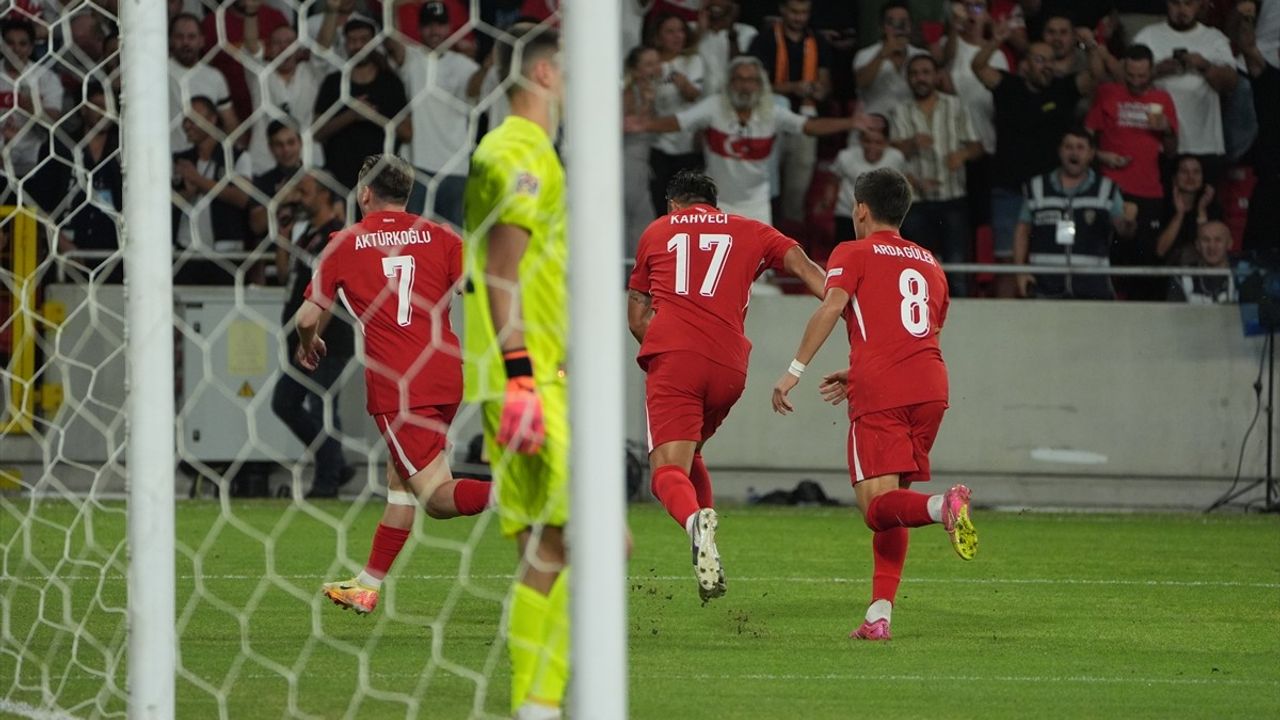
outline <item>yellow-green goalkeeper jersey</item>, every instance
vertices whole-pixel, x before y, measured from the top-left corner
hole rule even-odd
[[[464,297],[465,398],[470,401],[502,398],[507,378],[490,311],[486,280],[489,229],[498,224],[512,224],[528,231],[531,237],[519,266],[520,303],[525,344],[533,365],[537,383],[557,382],[565,360],[568,331],[567,280],[567,245],[564,170],[551,140],[541,126],[525,118],[513,115],[483,137],[473,154],[464,197],[465,260],[469,286]]]

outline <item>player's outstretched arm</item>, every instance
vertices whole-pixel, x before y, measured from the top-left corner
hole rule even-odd
[[[783,263],[785,271],[801,280],[809,292],[819,299],[823,299],[825,294],[825,273],[823,269],[808,257],[804,250],[797,245],[786,252],[783,258]]]
[[[295,316],[295,323],[300,339],[295,355],[295,362],[308,371],[316,370],[320,358],[327,354],[327,347],[321,336],[331,317],[331,311],[325,310],[310,300],[305,300]]]
[[[642,343],[650,322],[653,316],[651,295],[634,290],[629,290],[628,297],[628,322],[630,331],[637,341]]]
[[[842,315],[843,311],[849,300],[848,293],[836,286],[828,290],[822,304],[813,314],[807,324],[799,347],[790,366],[774,386],[772,401],[774,411],[784,415],[794,412],[794,407],[788,399],[788,394],[797,384],[806,367],[827,339]]]

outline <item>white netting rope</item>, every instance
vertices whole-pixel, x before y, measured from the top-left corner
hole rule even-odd
[[[407,105],[386,119],[352,94],[348,82],[360,59],[383,52],[389,40],[412,43],[396,26],[400,4],[385,3],[372,41],[352,58],[346,57],[341,25],[327,42],[308,31],[310,13],[349,9],[347,0],[261,4],[297,12],[291,43],[263,32],[256,50],[245,47],[242,23],[228,17],[244,0],[181,4],[211,14],[215,30],[193,66],[172,73],[180,112],[171,116],[174,135],[215,137],[217,161],[193,161],[206,184],[175,170],[175,276],[196,263],[226,283],[175,291],[175,341],[178,352],[178,495],[196,496],[178,507],[178,716],[236,717],[266,701],[273,716],[363,717],[362,708],[398,706],[397,715],[432,717],[433,690],[447,677],[470,685],[469,700],[453,712],[478,716],[506,714],[505,661],[502,620],[510,563],[477,571],[476,549],[492,532],[488,513],[463,532],[437,533],[438,521],[421,519],[390,575],[378,613],[355,626],[318,594],[320,581],[347,577],[363,567],[374,515],[383,505],[385,446],[363,408],[349,401],[340,406],[342,429],[328,415],[325,429],[338,437],[362,487],[350,503],[322,505],[302,500],[312,469],[300,444],[285,437],[271,410],[271,387],[286,372],[314,391],[329,392],[286,364],[279,313],[282,293],[271,270],[279,247],[286,267],[294,255],[284,220],[298,182],[324,155],[318,131],[349,107],[360,119],[386,124],[382,150],[410,154],[395,141],[395,127],[427,105],[447,105],[465,117],[471,139],[485,118],[496,124],[506,112],[505,84],[480,66],[479,96],[463,99],[431,82],[406,88]],[[14,100],[6,105],[0,80],[1,149],[6,178],[0,275],[0,368],[6,408],[0,455],[0,713],[31,717],[125,717],[127,624],[125,520],[125,292],[146,292],[123,279],[119,122],[127,122],[128,88],[119,89],[119,27],[115,3],[10,3],[35,9],[23,17],[36,29],[31,58],[16,75],[6,72],[23,61],[7,53],[5,70]],[[241,170],[273,120],[298,130],[302,168],[267,190]],[[329,108],[301,114],[276,102],[283,68],[319,80],[341,72],[337,101]],[[243,66],[251,108],[228,133],[221,97],[207,113],[207,67]],[[232,248],[213,216],[236,204],[265,210],[265,230],[251,230]],[[450,35],[438,52],[451,52],[506,33],[480,19],[479,0],[470,0],[470,21]],[[232,495],[245,475],[263,466],[276,468],[267,487],[284,488],[288,501],[246,501]],[[489,639],[459,652],[449,625],[473,611]],[[316,680],[342,683],[331,667],[355,676],[351,688],[317,706]],[[461,408],[450,439],[462,445],[480,426],[476,407]],[[357,356],[333,386],[353,395],[364,373]],[[395,589],[400,574],[435,596],[427,607]],[[378,657],[409,642],[411,661],[390,669]],[[427,208],[437,200],[446,176],[423,174]],[[304,71],[292,66],[291,51],[309,53]],[[471,141],[454,149],[464,174]],[[337,191],[344,185],[328,173],[319,177]],[[443,572],[414,570],[424,560]],[[298,548],[304,535],[322,542]],[[282,641],[276,625],[296,633]]]

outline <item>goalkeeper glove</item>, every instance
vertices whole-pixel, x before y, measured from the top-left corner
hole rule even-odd
[[[536,454],[541,448],[545,439],[545,430],[541,402],[536,390],[531,362],[527,350],[519,349],[504,353],[504,363],[508,378],[497,440],[499,444],[523,454]]]

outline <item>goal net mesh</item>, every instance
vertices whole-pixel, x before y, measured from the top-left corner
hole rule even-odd
[[[361,349],[328,389],[289,363],[281,310],[299,252],[298,183],[315,168],[340,199],[346,223],[356,218],[344,156],[374,128],[377,151],[394,151],[418,167],[426,216],[448,222],[448,203],[479,134],[506,113],[505,88],[484,58],[518,13],[482,15],[479,0],[446,1],[450,32],[434,52],[422,44],[420,3],[329,0],[188,0],[170,3],[170,125],[173,147],[174,296],[153,301],[174,303],[177,587],[178,717],[502,717],[509,711],[504,614],[515,558],[489,512],[472,519],[430,520],[422,513],[387,579],[376,613],[361,618],[332,606],[319,593],[321,582],[349,578],[363,568],[385,499],[386,446],[365,410]],[[130,237],[121,212],[126,183],[118,129],[130,119],[130,88],[120,83],[119,44],[130,41],[112,2],[10,0],[0,6],[4,39],[0,86],[0,151],[4,168],[0,220],[0,717],[125,717],[128,711],[127,483],[126,295],[149,290],[130,284],[122,259]],[[307,447],[272,410],[273,391],[286,375],[325,400],[323,436]],[[337,499],[309,500],[320,442],[335,437],[353,474]],[[454,470],[486,470],[473,439],[480,431],[478,408],[462,406],[450,434]],[[400,126],[420,132],[427,121],[461,122],[464,140],[425,161]],[[391,82],[402,84],[404,101],[390,110],[382,96]],[[557,24],[556,2],[534,2],[541,22]],[[296,149],[275,142],[277,125],[297,133]],[[355,40],[364,21],[374,35],[362,48]],[[336,83],[337,99],[324,107],[325,83]],[[377,67],[377,87],[366,84],[369,60]],[[298,168],[281,164],[294,151]]]

